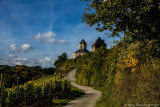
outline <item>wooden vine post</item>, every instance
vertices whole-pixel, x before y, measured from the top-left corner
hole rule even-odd
[[[16,99],[18,99],[19,86],[19,78],[18,76],[17,83],[17,88]]]
[[[3,81],[3,74],[1,74],[1,84],[0,82],[1,86],[0,86],[2,89]]]

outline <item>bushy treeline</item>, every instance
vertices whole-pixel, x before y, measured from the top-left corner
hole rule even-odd
[[[110,49],[105,49],[102,47],[94,52],[91,52],[87,54],[75,59],[76,60],[68,60],[63,64],[64,68],[68,71],[73,68],[77,68],[76,76],[77,82],[78,83],[83,85],[96,86],[102,87],[102,91],[103,95],[97,106],[102,107],[117,107],[126,106],[126,104],[159,104],[160,102],[160,78],[159,80],[160,74],[160,46],[159,41],[155,40],[152,40],[145,43],[139,42],[130,42],[126,39],[123,39]]]
[[[24,84],[26,82],[30,80],[35,80],[39,78],[44,75],[51,75],[55,73],[55,68],[41,68],[40,66],[30,67],[23,65],[17,65],[12,67],[7,65],[5,65],[1,67],[0,70],[0,74],[3,74],[2,79],[4,88],[5,87],[12,87],[13,83],[16,84],[18,78],[19,78],[19,82],[20,84]]]
[[[69,80],[62,78],[62,76],[58,75],[55,74],[52,78],[46,78],[45,80],[41,81],[29,81],[23,85],[17,86],[10,88],[1,87],[0,90],[0,106],[4,107],[9,106],[7,107],[20,106],[28,105],[35,103],[34,106],[36,106],[38,104],[43,102],[44,101],[49,99],[52,100],[52,98],[57,97],[63,95],[63,96],[68,93],[70,92],[71,88],[71,84]]]

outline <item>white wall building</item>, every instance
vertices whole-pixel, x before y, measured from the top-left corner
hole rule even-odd
[[[85,39],[82,39],[78,46],[78,50],[76,51],[72,54],[72,58],[75,59],[77,56],[82,55],[83,55],[89,52],[87,49],[87,43],[83,40]]]

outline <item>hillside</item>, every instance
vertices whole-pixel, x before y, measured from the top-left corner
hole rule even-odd
[[[91,52],[87,54],[77,58],[73,60],[68,60],[63,64],[63,68],[65,68],[65,72],[68,72],[70,69],[77,68],[76,76],[77,82],[78,84],[92,86],[96,87],[100,87],[100,88],[102,92],[102,97],[100,101],[98,102],[97,106],[100,107],[109,107],[113,106],[115,107],[122,106],[126,106],[126,104],[156,104],[160,103],[160,85],[159,87],[160,81],[159,77],[160,75],[160,47],[159,42],[155,40],[147,41],[146,43],[138,42],[130,42],[127,40],[123,39],[110,49],[106,49],[102,47],[94,52],[95,53]]]
[[[5,65],[0,65],[0,68],[4,66]]]

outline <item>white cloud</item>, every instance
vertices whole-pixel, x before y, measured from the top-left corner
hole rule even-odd
[[[39,33],[33,38],[36,40],[51,39],[52,39],[57,35],[53,32],[48,32],[43,34]]]
[[[57,43],[62,44],[66,44],[66,41],[62,40],[61,40]]]
[[[15,61],[14,64],[17,65],[22,65],[24,64],[20,61]]]
[[[16,44],[12,44],[9,46],[10,50],[16,50],[17,49]]]
[[[51,59],[52,58],[46,57],[45,57],[41,59],[34,59],[24,58],[16,57],[18,58],[14,57],[15,58],[10,57],[8,58],[0,58],[0,65],[8,65],[12,66],[19,65],[34,66],[42,66],[40,67],[45,68],[54,67],[53,62],[55,61]],[[13,56],[13,55],[14,54],[10,55]]]
[[[28,51],[33,49],[34,48],[30,45],[28,44],[24,44],[17,50],[21,53],[26,53]]]
[[[32,59],[22,58],[13,58],[15,59],[10,59],[9,58],[10,62],[9,61],[10,65],[24,65],[31,66],[35,66],[39,65],[38,61]]]
[[[48,57],[43,58],[47,61],[51,61],[52,60]]]
[[[20,53],[27,53],[28,51],[33,49],[33,47],[32,46],[28,44],[24,44],[19,47],[15,45],[17,44],[11,44],[9,47],[10,50],[19,52]]]
[[[38,62],[38,61],[32,59],[22,58],[3,58],[0,64],[5,65],[15,66],[16,65],[24,65],[31,66],[35,66],[39,65],[40,66],[40,64]]]
[[[52,58],[47,57],[44,58],[40,60],[39,59],[39,63],[40,63],[42,67],[53,67],[53,63],[54,61],[50,59]]]
[[[33,39],[38,41],[38,40],[45,43],[49,43],[62,44],[66,44],[67,42],[63,40],[58,40],[60,41],[55,40],[55,38],[56,34],[53,32],[51,31],[43,34],[39,33],[34,37],[33,38]]]
[[[16,58],[17,56],[13,54],[9,54],[8,57],[11,58]]]

